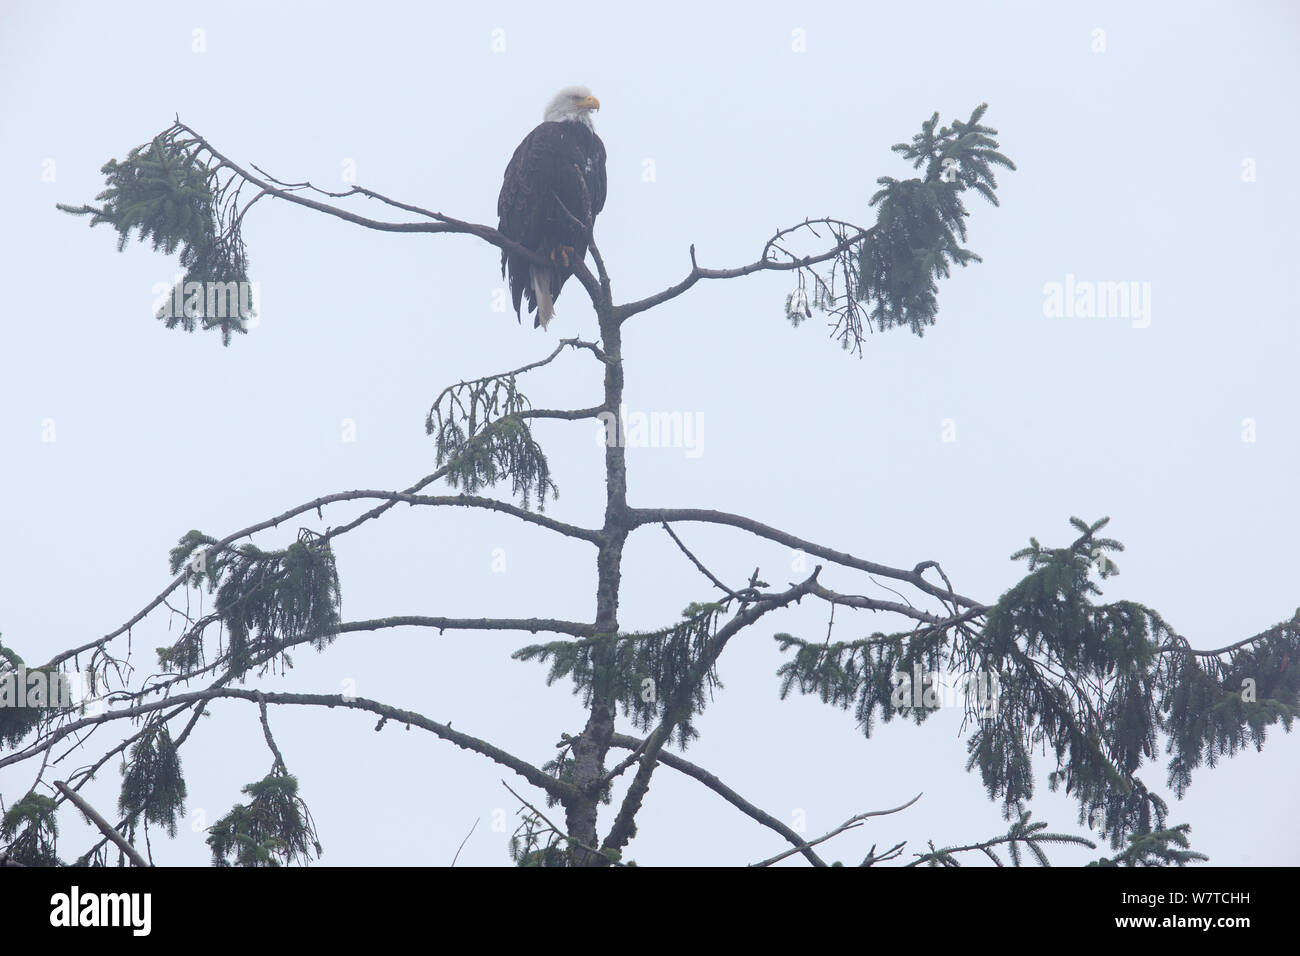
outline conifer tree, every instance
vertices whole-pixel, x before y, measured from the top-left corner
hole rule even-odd
[[[809,219],[776,232],[751,263],[726,269],[700,266],[693,247],[684,279],[646,298],[621,302],[588,222],[590,261],[575,268],[599,322],[599,340],[566,339],[531,365],[449,386],[434,398],[426,420],[437,468],[401,491],[330,492],[228,534],[189,530],[170,553],[173,580],[129,621],[95,641],[60,652],[30,673],[83,672],[113,703],[100,714],[71,705],[0,706],[0,766],[39,764],[36,783],[0,812],[0,862],[33,865],[124,862],[152,825],[173,836],[187,797],[182,748],[211,700],[234,699],[257,707],[272,767],[208,833],[213,865],[268,866],[303,863],[322,854],[321,838],[271,731],[270,705],[352,709],[432,734],[514,772],[523,821],[510,842],[510,858],[520,866],[622,865],[655,773],[685,774],[790,844],[777,855],[753,854],[757,866],[797,856],[824,867],[829,841],[870,817],[911,807],[865,810],[820,838],[806,839],[679,753],[699,734],[695,719],[712,701],[722,654],[735,636],[803,600],[886,615],[895,628],[842,642],[779,632],[781,694],[811,694],[847,712],[868,739],[878,722],[902,718],[920,725],[935,712],[899,676],[935,672],[992,678],[966,692],[969,762],[1010,823],[1007,831],[962,845],[876,848],[857,863],[953,866],[970,857],[1045,864],[1053,844],[1096,845],[1031,819],[1036,751],[1051,755],[1049,783],[1077,801],[1080,821],[1109,840],[1101,865],[1180,865],[1204,858],[1138,773],[1165,743],[1169,783],[1180,798],[1198,767],[1262,741],[1274,722],[1290,730],[1300,698],[1300,613],[1230,647],[1198,650],[1155,610],[1132,601],[1105,602],[1101,585],[1118,571],[1119,542],[1103,535],[1107,520],[1069,519],[1073,530],[1054,547],[1030,537],[1021,578],[993,601],[960,594],[936,560],[897,568],[738,515],[714,510],[633,506],[628,500],[625,449],[612,433],[604,451],[606,506],[600,527],[580,527],[545,512],[558,489],[533,423],[600,421],[615,432],[624,389],[623,326],[704,281],[736,280],[756,272],[789,273],[796,288],[785,300],[785,317],[796,326],[820,311],[843,349],[861,353],[867,331],[904,327],[918,336],[937,321],[937,281],[980,258],[965,246],[971,194],[997,205],[995,168],[1012,170],[980,108],[942,127],[937,113],[895,150],[916,175],[879,178],[869,227],[837,218]],[[209,293],[246,282],[250,271],[241,229],[252,206],[266,197],[376,231],[466,234],[529,262],[547,263],[489,226],[467,222],[356,186],[340,193],[280,180],[235,162],[180,120],[103,171],[107,185],[92,204],[59,207],[117,231],[121,249],[133,234],[185,267],[182,283],[158,315],[170,329],[218,332],[226,345],[248,330],[248,302],[232,310]],[[591,620],[419,617],[343,620],[334,541],[401,505],[494,510],[592,548],[597,570]],[[544,679],[581,695],[586,725],[556,730],[559,742],[550,759],[530,760],[420,713],[355,696],[277,692],[274,675],[301,644],[323,654],[346,635],[393,627],[552,634],[513,655],[545,666]],[[700,573],[701,598],[650,631],[629,631],[618,617],[624,544],[636,534],[664,533]],[[746,581],[724,581],[684,541],[684,528],[704,522],[799,550],[820,562],[800,580],[784,582],[758,568]],[[59,810],[116,758],[123,768],[117,820],[96,844],[69,851],[57,845]],[[576,409],[539,408],[522,388],[531,372],[576,354],[602,379],[601,405]],[[210,613],[186,616],[184,632],[156,653],[148,680],[129,634],[174,592],[203,587],[216,596]],[[102,726],[120,738],[84,766],[55,781],[47,759],[57,745],[103,746]],[[314,514],[324,530],[304,529],[286,545],[238,543]],[[0,642],[0,693],[17,693],[24,660]],[[347,524],[324,525],[325,509],[358,500],[372,506]],[[866,576],[886,581],[899,599],[867,595]],[[357,200],[378,204],[379,218],[357,212]]]

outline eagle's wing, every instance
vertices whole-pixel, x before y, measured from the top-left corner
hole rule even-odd
[[[562,168],[556,169],[555,195],[578,220],[593,222],[605,204],[607,187],[606,174],[606,155],[602,141],[588,128],[575,124],[567,124],[563,153],[566,158]],[[583,237],[574,232],[574,225],[570,220],[565,227],[571,241],[567,244],[585,247]],[[564,212],[556,210],[562,216]]]
[[[592,137],[594,141],[593,158],[594,167],[590,180],[593,184],[591,188],[592,212],[593,222],[595,216],[602,211],[606,200],[607,185],[606,170],[606,152],[602,141],[593,132]]]
[[[544,237],[551,185],[556,123],[543,123],[530,132],[520,143],[507,166],[498,200],[499,230],[503,235],[530,249],[538,248]],[[502,277],[509,276],[514,307],[518,316],[523,295],[527,291],[530,309],[535,306],[529,276],[528,262],[511,260],[509,254],[502,250]]]

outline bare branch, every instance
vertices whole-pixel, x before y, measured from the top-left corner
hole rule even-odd
[[[149,864],[122,835],[115,830],[102,815],[97,812],[90,804],[63,781],[55,781],[55,785],[64,796],[81,810],[84,815],[110,840],[122,850],[135,866],[148,868]]]
[[[679,548],[704,575],[717,587],[733,599],[738,599],[737,593],[733,591],[724,584],[698,560],[694,554],[684,545],[668,523],[664,522],[662,526]]]
[[[458,859],[460,854],[468,840],[477,827],[477,825],[481,818],[476,818],[470,830],[462,841],[457,850],[450,865],[453,869]]]
[[[509,768],[536,786],[562,801],[578,795],[574,785],[557,779],[528,763],[491,744],[416,713],[364,698],[314,694],[276,693],[225,687],[215,687],[204,690],[177,694],[162,700],[136,704],[126,708],[75,721],[52,734],[56,740],[86,726],[95,725],[113,720],[137,718],[169,707],[222,698],[240,699],[256,703],[263,699],[268,703],[288,705],[338,707],[374,713],[387,720],[424,729],[459,747],[481,754]],[[0,767],[13,761],[17,755],[0,760]]]
[[[828,866],[809,846],[804,844],[801,836],[787,825],[746,800],[708,771],[668,751],[661,751],[654,759],[700,782],[750,818],[778,833],[794,845],[809,861],[813,866],[822,867]],[[627,735],[615,733],[611,739],[611,745],[624,749],[631,749],[638,757],[647,742]]]
[[[987,611],[989,606],[929,583],[919,572],[890,567],[861,559],[847,553],[836,551],[776,529],[749,518],[724,512],[704,509],[656,508],[630,508],[627,512],[633,527],[655,522],[694,521],[732,526],[837,564],[909,583],[921,590],[936,597],[953,601],[965,608]]]
[[[920,622],[936,626],[954,626],[974,618],[982,616],[986,612],[984,608],[977,607],[954,613],[948,617],[943,617],[917,609],[910,605],[892,601],[886,601],[859,595],[848,595],[829,590],[819,585],[811,594],[825,600],[833,606],[840,605],[857,609],[889,612],[912,618]]]
[[[876,844],[873,845],[867,855],[859,865],[859,867],[870,867],[877,863],[894,859],[900,856],[903,849],[906,845],[906,840],[896,844],[880,855],[876,854]]]
[[[754,867],[767,867],[805,848],[814,846],[826,841],[846,830],[858,827],[868,818],[875,816],[886,815],[899,812],[911,806],[920,799],[923,793],[919,793],[905,804],[891,809],[865,812],[850,818],[833,830],[814,840],[757,863],[750,865]]]
[[[288,774],[287,766],[279,749],[274,740],[269,724],[266,702],[264,695],[259,691],[256,698],[259,708],[259,716],[266,741],[274,757],[272,773]]]
[[[784,236],[810,224],[806,222],[778,231],[765,245],[762,256],[756,261],[740,267],[725,269],[708,269],[698,266],[693,244],[690,249],[691,269],[683,280],[655,294],[634,302],[614,306],[616,320],[621,323],[632,316],[675,298],[691,288],[701,279],[731,279],[762,271],[788,271],[801,270],[835,258],[841,255],[875,231],[876,227],[865,229],[857,227],[828,250],[816,255],[778,260],[770,258],[776,243]],[[809,222],[830,222],[829,219]]]

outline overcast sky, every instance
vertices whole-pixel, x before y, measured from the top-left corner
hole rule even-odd
[[[378,234],[283,203],[259,202],[245,223],[253,279],[261,283],[261,324],[223,349],[218,334],[169,331],[151,316],[155,284],[172,282],[177,262],[54,209],[90,200],[103,187],[99,167],[182,118],[233,159],[330,189],[359,184],[463,219],[493,223],[503,167],[557,88],[585,83],[603,103],[595,125],[608,150],[608,202],[595,230],[619,301],[642,297],[684,277],[691,242],[706,267],[747,263],[775,229],[813,215],[869,222],[876,177],[913,175],[888,147],[911,137],[930,114],[964,118],[982,101],[1017,172],[999,174],[1001,209],[972,198],[969,245],[986,260],[941,283],[938,324],[919,339],[903,329],[870,336],[859,359],[829,340],[819,316],[795,330],[783,316],[788,275],[706,284],[625,326],[628,407],[688,414],[699,426],[699,447],[628,450],[632,505],[724,508],[889,566],[939,560],[958,591],[991,603],[1023,573],[1008,557],[1032,536],[1057,547],[1073,539],[1068,517],[1113,517],[1108,531],[1127,545],[1105,596],[1150,604],[1198,648],[1221,647],[1290,617],[1300,602],[1296,362],[1300,341],[1291,282],[1300,197],[1296,179],[1299,15],[1291,4],[749,4],[535,5],[262,3],[0,4],[0,258],[7,315],[0,357],[0,634],[31,663],[117,628],[167,584],[167,551],[191,527],[219,537],[323,494],[357,488],[403,489],[434,468],[423,416],[444,385],[539,359],[563,336],[596,337],[596,319],[576,282],[566,288],[548,333],[498,310],[498,253],[470,237]],[[855,862],[873,845],[971,842],[1006,831],[966,758],[958,713],[884,727],[865,740],[850,715],[809,698],[778,699],[776,632],[824,636],[826,608],[809,606],[766,618],[726,650],[720,690],[686,756],[776,816],[817,836],[854,814],[924,796],[913,808],[835,838],[825,856]],[[355,713],[280,708],[271,723],[326,846],[322,864],[447,864],[477,819],[460,861],[505,866],[521,779],[434,736]],[[345,620],[391,615],[593,617],[591,549],[492,513],[398,508],[337,542]],[[299,649],[291,674],[255,682],[266,689],[361,694],[444,721],[540,764],[585,718],[568,685],[544,686],[545,667],[508,658],[530,635],[403,630],[343,636],[324,654]],[[1215,864],[1300,864],[1300,741],[1274,727],[1266,746],[1197,772],[1183,802],[1166,793],[1164,759],[1141,770]],[[787,845],[692,780],[659,770],[627,854],[642,864],[734,864],[763,859]],[[181,835],[151,841],[159,863],[206,864],[202,832],[271,767],[254,707],[219,701],[181,752],[191,794]],[[661,628],[711,589],[658,528],[642,529],[627,547],[620,621],[626,630]],[[596,526],[604,506],[602,459],[591,422],[540,425],[561,495],[547,513]],[[792,580],[789,551],[725,528],[682,526],[683,540],[725,579]],[[1150,294],[1143,316],[1051,317],[1045,287],[1066,282],[1133,282]],[[582,408],[599,402],[599,367],[579,352],[522,383],[537,406]],[[133,631],[133,661],[143,674],[180,626],[158,612]],[[1054,830],[1082,833],[1073,803],[1043,787],[1031,809]],[[346,506],[257,539],[272,548],[358,513]],[[91,840],[80,818],[64,813],[60,853],[74,859]],[[896,623],[841,612],[834,634],[845,641]],[[112,762],[86,794],[112,813],[120,780]],[[28,789],[37,768],[0,770],[6,806]],[[46,778],[97,758],[109,739],[98,735]],[[870,586],[839,569],[822,580],[844,591]],[[1052,852],[1060,863],[1096,858],[1104,849]]]

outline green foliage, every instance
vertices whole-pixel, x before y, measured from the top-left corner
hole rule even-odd
[[[566,867],[571,862],[565,838],[533,811],[524,810],[520,824],[510,838],[508,848],[510,858],[518,867]]]
[[[882,177],[876,181],[883,187],[872,196],[870,205],[878,208],[876,227],[863,242],[859,251],[857,299],[872,304],[869,316],[881,330],[904,324],[920,336],[937,315],[936,279],[949,277],[951,264],[961,265],[981,261],[979,256],[959,244],[966,239],[966,211],[961,194],[971,188],[997,206],[993,165],[1015,170],[1013,162],[997,151],[996,130],[979,123],[988,106],[982,103],[965,123],[958,120],[936,131],[939,114],[935,112],[909,144],[897,144],[892,148],[916,167],[926,166],[923,177],[904,180]]]
[[[786,317],[793,327],[798,328],[804,321],[812,316],[812,310],[809,298],[805,287],[803,273],[799,273],[799,286],[787,296],[785,303],[785,311]]]
[[[0,642],[0,747],[16,747],[31,732],[69,710],[68,706],[57,706],[65,702],[71,704],[71,693],[67,675],[56,667],[42,668],[25,667],[23,659],[17,653]],[[30,702],[38,706],[26,706]]]
[[[219,163],[176,124],[146,143],[131,150],[124,161],[111,160],[101,168],[107,187],[95,197],[102,206],[57,204],[60,210],[77,215],[90,215],[90,225],[109,224],[119,233],[118,250],[124,250],[133,228],[141,242],[150,240],[153,248],[170,256],[180,249],[179,264],[186,270],[180,286],[184,298],[199,284],[200,294],[176,315],[170,300],[157,313],[169,329],[180,325],[189,333],[201,322],[203,329],[220,328],[224,345],[229,345],[232,332],[247,332],[242,320],[252,313],[250,298],[248,310],[220,316],[207,300],[207,291],[231,283],[248,283],[247,261],[237,208],[238,186],[232,192],[230,178],[222,185]]]
[[[512,836],[509,845],[510,858],[518,867],[563,867],[568,865],[569,859],[562,840],[553,836],[552,841],[543,846],[530,849],[518,836]]]
[[[318,859],[323,851],[306,805],[298,795],[298,785],[295,776],[274,773],[241,789],[252,798],[249,804],[237,804],[211,828],[207,841],[212,851],[214,866],[274,867],[297,862],[308,863],[314,854]]]
[[[1160,705],[1163,726],[1169,730],[1169,784],[1180,798],[1190,784],[1191,772],[1203,763],[1213,767],[1221,756],[1232,756],[1249,743],[1260,751],[1266,738],[1267,726],[1280,722],[1289,733],[1300,706],[1300,608],[1294,617],[1269,629],[1244,646],[1234,648],[1226,657],[1193,655],[1180,640],[1183,653],[1171,655],[1165,663],[1164,690]]]
[[[175,746],[165,725],[159,723],[137,741],[130,750],[129,759],[122,768],[123,780],[118,803],[119,810],[122,814],[133,817],[143,811],[146,822],[163,827],[171,838],[176,836],[178,817],[184,814],[184,803],[187,792],[181,769],[181,762]]]
[[[702,712],[715,687],[722,686],[710,661],[704,666],[700,679],[696,680],[723,607],[720,603],[693,604],[683,612],[683,621],[656,632],[623,634],[610,637],[552,642],[524,647],[513,653],[514,659],[550,662],[547,685],[567,676],[574,681],[574,694],[582,693],[584,705],[589,707],[598,674],[605,678],[602,695],[617,702],[636,727],[647,731],[662,719],[668,718],[678,745],[684,749],[698,734],[691,717]],[[677,699],[682,702],[674,714],[667,714],[667,708]]]
[[[1147,833],[1132,834],[1128,838],[1128,846],[1124,851],[1111,858],[1102,858],[1092,862],[1088,866],[1110,867],[1114,866],[1139,867],[1167,866],[1171,865],[1184,866],[1188,863],[1209,860],[1207,856],[1189,849],[1189,824],[1183,824],[1172,828],[1155,830]]]
[[[855,713],[858,724],[869,737],[876,715],[887,721],[902,712],[921,723],[930,709],[897,707],[891,695],[900,675],[910,678],[914,672],[996,676],[998,696],[990,713],[981,713],[968,697],[966,714],[975,724],[968,742],[968,769],[978,769],[991,799],[1001,799],[1008,819],[1033,795],[1032,753],[1049,747],[1056,761],[1048,782],[1075,797],[1082,821],[1091,821],[1118,849],[1128,838],[1166,831],[1168,808],[1135,774],[1144,761],[1155,758],[1160,734],[1168,737],[1170,783],[1181,797],[1195,766],[1251,742],[1261,746],[1266,726],[1280,720],[1288,730],[1300,704],[1300,676],[1287,663],[1300,659],[1300,616],[1223,655],[1194,654],[1157,612],[1135,602],[1093,603],[1102,592],[1096,582],[1119,574],[1111,554],[1123,548],[1116,540],[1097,536],[1107,519],[1091,524],[1072,518],[1079,537],[1067,547],[1051,549],[1034,540],[1012,558],[1027,561],[1029,572],[987,611],[982,628],[967,622],[924,626],[912,631],[838,643],[806,642],[787,634],[775,635],[783,651],[796,651],[779,670],[783,698],[793,688]],[[1256,688],[1259,698],[1251,700],[1242,687]]]
[[[559,491],[550,476],[549,464],[539,444],[534,440],[526,419],[519,415],[531,406],[526,397],[517,389],[514,373],[461,383],[442,391],[426,418],[426,433],[436,436],[436,464],[449,466],[446,477],[451,488],[462,487],[466,493],[473,494],[506,478],[512,480],[512,491],[527,509],[535,497],[540,511],[544,511],[547,492],[555,499]]]
[[[323,650],[337,635],[341,597],[335,558],[328,540],[303,528],[298,541],[281,551],[264,551],[251,544],[205,553],[201,569],[191,572],[217,592],[216,611],[229,635],[229,670],[239,674],[280,647],[309,638],[317,650]],[[202,656],[200,627],[184,635],[174,647],[160,650],[161,662],[185,669],[198,666]],[[216,543],[213,539],[191,530],[170,553],[173,574],[186,564],[196,549]]]
[[[218,552],[198,551],[200,545],[215,546],[217,541],[197,530],[192,529],[179,539],[178,545],[169,551],[169,568],[173,575],[180,573],[181,568],[188,565],[192,583],[197,585],[206,581],[208,559],[217,556]]]
[[[817,694],[823,702],[846,709],[853,705],[856,720],[865,735],[870,738],[877,715],[887,723],[899,716],[909,717],[919,725],[932,715],[933,709],[911,706],[911,694],[906,694],[906,703],[897,707],[895,697],[899,674],[912,678],[917,674],[928,676],[943,669],[948,628],[937,627],[891,634],[876,632],[866,639],[844,642],[806,642],[785,632],[774,635],[782,652],[795,648],[795,656],[778,669],[781,699],[786,699],[793,688],[804,694]]]
[[[520,812],[522,819],[509,841],[508,852],[511,860],[519,867],[567,867],[573,865],[573,848],[566,836],[555,829],[536,812],[524,808]],[[599,850],[609,865],[636,866],[635,861],[623,862],[621,849],[607,847]]]
[[[1026,850],[1038,865],[1046,867],[1050,864],[1043,845],[1070,845],[1094,847],[1092,842],[1084,838],[1068,834],[1044,832],[1047,822],[1031,822],[1031,812],[1021,809],[1006,835],[973,845],[936,848],[930,843],[931,852],[918,855],[910,866],[925,865],[935,867],[958,867],[962,865],[958,857],[962,852],[980,851],[998,867],[1005,865],[994,847],[1005,845],[1013,867],[1022,867],[1024,860],[1023,855]]]
[[[0,746],[17,747],[26,736],[40,724],[42,716],[40,709],[24,707],[0,707]],[[4,681],[13,680],[16,686],[18,674],[23,665],[23,660],[16,652],[0,643],[0,693],[4,693]],[[24,688],[15,687],[15,691],[24,692]]]
[[[53,798],[32,792],[13,805],[0,819],[0,840],[6,844],[12,860],[25,866],[62,866],[57,854],[58,827],[56,817],[56,802]]]
[[[577,785],[574,762],[572,756],[573,737],[566,733],[562,733],[556,757],[545,762],[541,767],[542,771],[563,782]],[[600,803],[608,805],[611,801],[613,781],[609,781],[602,787],[599,796]],[[560,801],[554,794],[547,793],[544,798],[548,807],[556,806]]]

